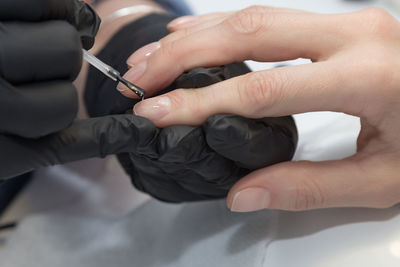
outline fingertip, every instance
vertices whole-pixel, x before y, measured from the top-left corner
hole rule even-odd
[[[160,42],[152,42],[154,43],[150,43],[137,50],[127,59],[127,62],[128,66],[133,67],[145,61],[153,54],[162,47]]]
[[[140,116],[146,118],[150,120],[158,126],[163,118],[171,111],[171,102],[168,96],[161,96],[159,97],[149,98],[138,103],[134,106],[133,111],[135,115]]]
[[[271,200],[270,194],[268,190],[262,187],[253,187],[251,188],[247,188],[240,191],[234,194],[231,200],[230,207],[231,212],[252,212],[261,210],[269,208]]]
[[[201,107],[204,100],[199,100],[199,98],[194,91],[197,90],[183,89],[178,89],[163,95],[144,100],[135,105],[134,112],[136,115],[144,117],[154,122],[159,127],[164,127],[172,125],[184,125],[197,126],[203,124],[209,115],[209,110]]]
[[[227,207],[234,212],[250,212],[265,209],[277,209],[281,208],[277,204],[277,192],[279,192],[279,181],[280,177],[275,177],[276,175],[274,170],[275,166],[263,168],[252,172],[238,181],[230,190],[227,197]]]
[[[145,73],[147,68],[147,63],[145,60],[144,62],[137,64],[139,65],[134,65],[124,74],[123,78],[128,81],[134,84],[137,84],[137,81],[140,80]],[[123,83],[119,82],[116,88],[121,94],[127,97],[132,98],[138,98],[138,95],[132,91],[125,85]]]
[[[120,82],[119,82],[116,88],[120,93],[126,97],[131,98],[139,98],[138,95],[133,92],[129,89],[123,84]]]

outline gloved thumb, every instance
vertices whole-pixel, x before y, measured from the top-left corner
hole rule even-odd
[[[158,133],[158,129],[149,120],[131,115],[117,115],[115,116],[102,117],[78,121],[69,127],[57,133],[38,139],[27,139],[15,136],[7,135],[0,135],[0,161],[2,166],[0,169],[0,178],[8,178],[43,167],[96,157],[104,157],[108,155],[128,152],[146,150],[153,145]]]
[[[68,15],[67,19],[77,30],[80,36],[83,47],[88,50],[94,45],[95,37],[99,29],[101,21],[100,17],[97,14],[89,5],[81,1],[74,0],[73,3],[74,8],[72,9],[73,11]]]
[[[359,206],[364,206],[368,203],[370,207],[378,206],[377,203],[373,203],[374,195],[378,193],[375,187],[371,188],[367,175],[362,173],[355,159],[347,159],[338,161],[314,162],[303,161],[299,162],[286,162],[262,169],[256,171],[243,178],[232,187],[228,195],[227,202],[228,207],[233,211],[238,212],[247,212],[265,209],[274,209],[296,211],[334,207]],[[366,196],[370,197],[370,201],[366,200]]]

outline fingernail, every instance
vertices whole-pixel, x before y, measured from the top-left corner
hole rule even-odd
[[[142,62],[134,66],[127,72],[126,71],[125,75],[122,77],[129,81],[133,83],[134,83],[141,78],[146,70],[147,66],[147,61]],[[122,91],[120,92],[124,91],[129,90],[121,83],[120,82],[117,86],[117,90]]]
[[[171,108],[171,103],[169,98],[164,96],[159,96],[161,97],[156,97],[147,99],[140,102],[134,106],[134,114],[138,116],[144,117],[154,122],[158,121],[164,117],[170,112]]]
[[[198,17],[196,16],[184,16],[173,20],[166,26],[169,27],[173,27],[180,26],[187,23],[192,22],[198,19]]]
[[[230,208],[232,212],[248,212],[260,210],[268,208],[270,203],[270,193],[266,189],[262,188],[247,188],[235,194],[233,198],[232,204]]]
[[[153,42],[139,49],[128,58],[127,62],[128,66],[130,66],[132,67],[137,64],[146,60],[148,60],[146,59],[161,47],[161,46],[160,42]]]

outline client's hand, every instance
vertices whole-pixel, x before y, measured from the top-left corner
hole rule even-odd
[[[88,49],[92,46],[100,21],[95,12],[85,4],[76,0],[60,0],[56,3],[52,0],[33,1],[29,0],[1,0],[0,5],[0,179],[10,177],[44,165],[46,160],[36,157],[41,151],[32,151],[34,147],[39,150],[49,150],[53,148],[49,143],[39,141],[39,138],[59,131],[72,124],[77,112],[78,100],[76,92],[72,82],[80,70],[82,64],[81,47]],[[31,154],[25,154],[27,150],[32,150]],[[58,159],[49,159],[50,162]]]
[[[353,206],[372,207],[388,207],[400,201],[400,136],[400,23],[388,13],[380,9],[371,9],[349,14],[318,14],[294,10],[264,7],[253,7],[239,12],[204,16],[179,24],[177,20],[169,25],[175,32],[160,40],[161,48],[144,61],[142,49],[129,60],[132,65],[140,62],[148,68],[139,75],[132,69],[126,76],[144,88],[154,90],[171,81],[185,70],[201,66],[210,66],[248,59],[263,61],[282,61],[301,57],[312,59],[313,63],[299,66],[286,67],[249,74],[198,90],[177,90],[161,97],[146,100],[135,107],[135,113],[153,120],[161,128],[176,123],[194,125],[202,124],[211,114],[226,112],[253,118],[268,116],[277,116],[314,111],[332,111],[343,112],[360,117],[362,126],[358,141],[358,151],[355,156],[341,160],[322,162],[287,162],[254,172],[237,183],[232,189],[228,198],[228,206],[237,211],[248,211],[266,208],[271,209],[300,210],[320,208]]]

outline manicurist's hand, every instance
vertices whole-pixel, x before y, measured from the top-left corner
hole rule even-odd
[[[169,26],[172,33],[159,42],[141,49],[129,58],[128,63],[132,67],[125,77],[152,93],[170,83],[183,72],[201,66],[213,66],[245,60],[268,61],[280,61],[299,58],[310,58],[313,63],[300,66],[286,67],[247,74],[200,89],[174,91],[158,97],[150,98],[137,104],[134,110],[136,114],[150,119],[159,127],[175,124],[200,125],[211,115],[219,113],[231,113],[251,118],[272,117],[314,111],[331,111],[344,112],[361,118],[362,127],[358,140],[358,154],[346,159],[322,162],[287,162],[256,171],[239,181],[231,190],[227,200],[228,206],[232,211],[250,211],[263,209],[303,210],[319,208],[356,206],[381,208],[391,206],[400,201],[400,23],[385,11],[378,9],[370,9],[348,14],[323,15],[293,10],[264,7],[252,7],[235,13],[221,13],[175,20]]]
[[[94,157],[98,157],[131,151],[140,151],[142,147],[146,147],[157,131],[153,123],[148,120],[127,114],[101,117],[87,120],[74,121],[78,105],[77,93],[72,83],[80,69],[82,62],[81,49],[92,47],[100,21],[93,9],[78,0],[0,0],[0,181],[43,167]]]

